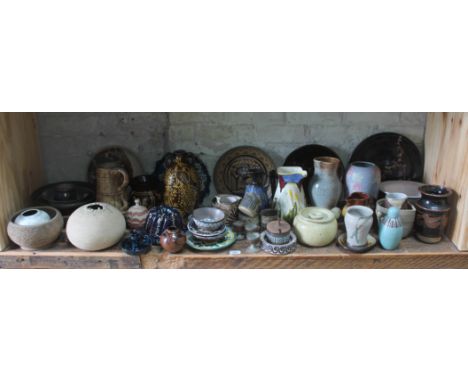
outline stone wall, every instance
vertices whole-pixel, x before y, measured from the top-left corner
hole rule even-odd
[[[420,113],[39,113],[39,126],[47,179],[51,182],[67,179],[85,179],[87,166],[94,153],[102,147],[113,145],[125,146],[132,150],[141,161],[145,172],[152,172],[156,161],[168,150],[184,149],[199,154],[212,173],[217,160],[226,150],[239,145],[252,145],[262,148],[271,155],[277,165],[281,165],[289,153],[302,145],[314,143],[325,145],[335,150],[346,164],[356,146],[366,137],[381,132],[398,132],[410,138],[422,152],[426,113]]]

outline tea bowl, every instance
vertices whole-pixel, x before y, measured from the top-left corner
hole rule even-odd
[[[225,222],[225,215],[223,211],[217,208],[209,207],[205,207],[194,210],[192,217],[196,225],[200,230],[207,231],[213,231],[217,230],[221,228]]]

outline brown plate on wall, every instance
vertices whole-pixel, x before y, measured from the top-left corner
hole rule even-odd
[[[244,194],[246,177],[249,172],[260,172],[264,174],[264,187],[271,192],[270,178],[277,168],[275,164],[269,155],[259,148],[251,146],[239,146],[228,151],[221,156],[216,165],[214,171],[214,182],[217,192],[223,194],[233,194],[242,196]]]

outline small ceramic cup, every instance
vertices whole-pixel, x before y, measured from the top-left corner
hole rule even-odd
[[[345,221],[347,236],[347,244],[349,247],[356,248],[363,247],[367,245],[367,238],[373,223],[373,213],[372,209],[364,206],[353,206],[348,209],[345,217]]]
[[[401,209],[405,202],[407,201],[408,197],[407,195],[403,193],[394,192],[390,192],[386,194],[386,199],[390,206],[395,207],[399,209]]]

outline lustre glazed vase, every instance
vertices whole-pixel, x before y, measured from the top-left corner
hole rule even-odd
[[[314,206],[330,209],[337,205],[342,192],[342,184],[338,176],[338,171],[340,164],[340,160],[333,157],[328,157],[318,157],[314,159],[314,175],[309,185],[309,196]]]
[[[160,244],[162,248],[166,251],[170,253],[179,253],[184,247],[186,243],[186,235],[180,229],[175,226],[171,226],[164,231],[160,237]]]

